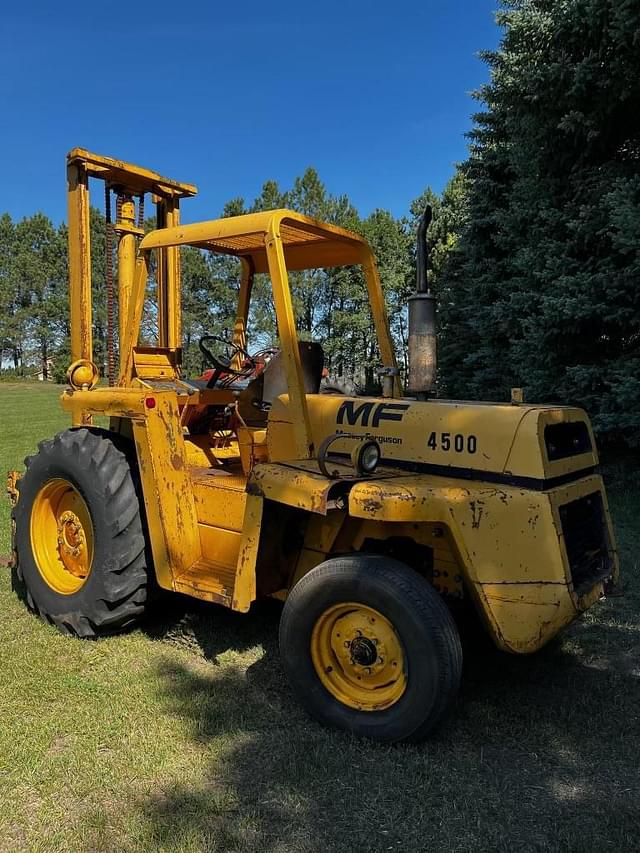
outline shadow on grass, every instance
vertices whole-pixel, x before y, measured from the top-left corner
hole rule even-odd
[[[143,804],[149,842],[157,849],[302,853],[306,851],[637,850],[640,784],[637,755],[640,696],[639,622],[625,625],[580,624],[549,649],[527,659],[505,656],[483,645],[467,650],[462,694],[453,715],[424,744],[382,747],[318,727],[293,701],[281,673],[276,646],[279,606],[266,604],[246,618],[217,608],[189,608],[178,621],[157,630],[173,642],[185,635],[213,665],[209,673],[169,664],[162,669],[162,704],[190,727],[194,741],[211,746],[212,758],[206,781],[167,789]],[[244,670],[215,665],[228,653],[261,646],[264,654]],[[615,657],[621,650],[628,655],[627,666],[619,666]]]

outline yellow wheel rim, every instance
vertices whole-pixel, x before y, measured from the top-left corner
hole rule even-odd
[[[53,479],[44,484],[36,495],[31,512],[30,531],[32,547],[36,565],[42,577],[51,589],[62,594],[73,594],[83,586],[91,570],[94,545],[93,529],[89,512],[84,499],[71,483],[63,479]]]
[[[402,644],[391,622],[377,610],[358,603],[345,602],[335,605],[324,612],[316,622],[311,636],[311,652],[313,664],[322,684],[334,697],[347,706],[365,711],[377,711],[390,707],[400,699],[406,688],[406,679],[404,655]]]

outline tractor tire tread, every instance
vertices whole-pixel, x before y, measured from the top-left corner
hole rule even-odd
[[[139,482],[133,453],[124,453],[125,440],[105,430],[81,427],[66,430],[38,444],[39,453],[25,459],[26,472],[17,485],[21,493],[13,513],[17,534],[18,572],[26,586],[27,605],[38,615],[62,631],[83,638],[92,638],[118,632],[135,624],[144,614],[149,583],[147,564],[147,542],[144,531],[142,501],[136,486]],[[98,499],[94,496],[89,509],[94,527],[94,536],[101,536],[107,544],[101,564],[93,566],[87,581],[80,591],[88,587],[94,571],[99,577],[99,592],[95,596],[83,595],[66,610],[59,603],[60,595],[53,593],[59,602],[52,608],[50,595],[43,595],[31,587],[26,563],[34,558],[31,553],[24,560],[25,534],[30,522],[31,505],[23,500],[21,492],[37,490],[44,480],[40,469],[35,474],[35,484],[31,483],[34,470],[48,463],[61,469],[68,468],[71,482],[81,468],[89,471]]]
[[[311,597],[323,586],[340,584],[340,580],[362,590],[370,582],[381,586],[386,594],[404,602],[428,631],[438,660],[437,675],[438,682],[434,701],[428,713],[412,731],[407,731],[398,739],[410,742],[421,740],[444,716],[454,702],[458,692],[462,667],[462,649],[457,628],[448,607],[434,588],[414,570],[400,562],[381,555],[355,554],[330,559],[316,567],[299,581],[288,596],[280,626],[280,645],[286,668],[286,649],[296,640],[292,633],[297,627],[289,615],[308,606]],[[293,691],[308,706],[303,693],[291,678]]]

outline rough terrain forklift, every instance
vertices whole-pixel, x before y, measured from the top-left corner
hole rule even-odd
[[[129,628],[141,618],[154,585],[246,613],[259,595],[282,598],[280,654],[293,692],[318,721],[386,742],[423,737],[450,709],[460,682],[463,653],[450,606],[463,600],[475,609],[498,648],[515,653],[533,653],[600,598],[605,585],[616,581],[619,566],[590,421],[579,408],[523,404],[517,394],[504,405],[435,399],[435,313],[425,274],[425,218],[418,234],[418,287],[409,304],[410,337],[407,391],[403,391],[389,330],[381,285],[371,247],[358,235],[283,208],[181,226],[178,204],[197,189],[135,166],[75,148],[68,156],[69,250],[72,365],[60,404],[72,417],[72,427],[41,443],[22,476],[13,475],[15,560],[31,608],[65,633],[91,639]],[[344,265],[360,265],[366,281],[381,361],[381,397],[318,393],[324,360],[320,344],[299,341],[287,272]],[[241,269],[235,325],[226,339],[206,334],[199,343],[211,369],[202,379],[192,381],[181,372],[180,248],[184,246],[239,257]],[[110,385],[101,384],[93,359],[89,178],[102,180],[116,201],[119,366],[109,351]],[[279,347],[267,357],[252,354],[246,338],[253,279],[258,273],[269,276],[276,313]],[[154,288],[158,335],[153,345],[141,343],[141,319],[148,286]],[[144,235],[139,208],[147,194],[155,200],[158,228]],[[108,429],[93,425],[94,417],[108,418]]]

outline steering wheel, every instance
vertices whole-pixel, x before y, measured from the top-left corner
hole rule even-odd
[[[211,334],[204,334],[198,341],[199,348],[206,361],[215,369],[207,384],[206,388],[213,388],[222,373],[239,377],[245,377],[256,369],[256,361],[244,348],[219,336]],[[207,345],[210,341],[220,344],[232,350],[232,355],[228,357],[219,357],[213,354]],[[241,355],[246,363],[241,369],[232,368],[231,363],[237,354]]]

